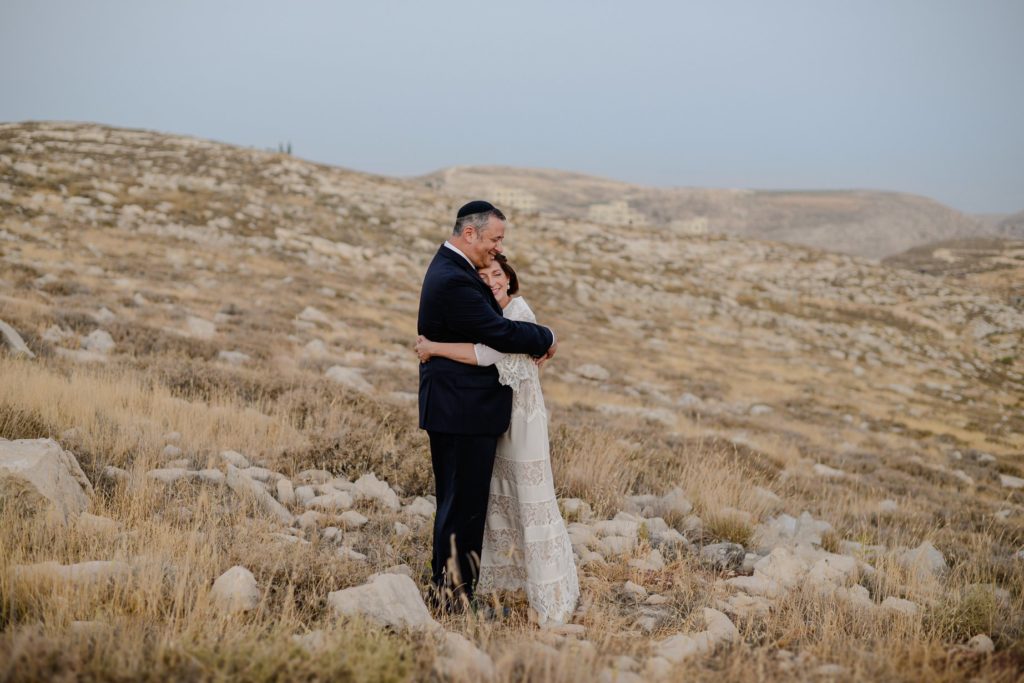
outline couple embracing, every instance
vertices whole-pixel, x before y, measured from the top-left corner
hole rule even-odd
[[[499,591],[524,592],[539,624],[568,621],[580,594],[571,544],[556,499],[550,463],[547,416],[537,370],[556,353],[557,341],[552,330],[538,324],[531,309],[518,293],[518,277],[501,252],[506,228],[504,214],[486,201],[473,201],[459,209],[452,234],[440,248],[426,271],[421,293],[416,350],[420,360],[419,421],[429,436],[437,499],[431,576],[439,606]]]

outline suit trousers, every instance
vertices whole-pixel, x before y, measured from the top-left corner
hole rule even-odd
[[[439,588],[447,588],[471,598],[478,573],[488,503],[490,483],[498,436],[471,436],[428,432],[435,480],[437,505],[434,528],[432,567],[432,581]],[[454,556],[456,561],[449,568],[448,560]],[[458,570],[458,577],[451,572],[456,566]]]

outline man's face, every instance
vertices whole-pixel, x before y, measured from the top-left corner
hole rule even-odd
[[[477,268],[485,268],[492,264],[496,255],[503,252],[503,242],[505,231],[505,222],[492,215],[485,227],[478,230],[473,227],[467,227],[465,233],[468,246],[466,253],[467,257],[472,261]]]

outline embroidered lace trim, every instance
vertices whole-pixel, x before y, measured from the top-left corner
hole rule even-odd
[[[520,485],[537,486],[553,481],[549,460],[516,461],[500,456],[496,456],[491,477]]]

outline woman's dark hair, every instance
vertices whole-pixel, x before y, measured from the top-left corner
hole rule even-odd
[[[507,257],[503,254],[497,254],[495,257],[495,261],[499,264],[509,280],[508,294],[511,296],[517,293],[519,289],[519,284],[518,277],[515,271],[508,262]]]

